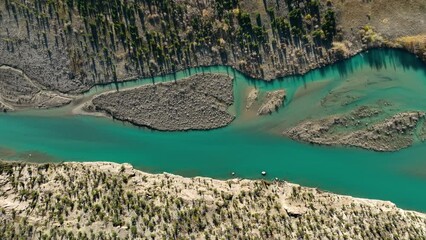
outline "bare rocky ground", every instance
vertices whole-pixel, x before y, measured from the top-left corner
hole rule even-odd
[[[258,110],[258,115],[265,115],[270,114],[278,110],[278,108],[282,106],[286,96],[286,94],[285,90],[277,90],[275,91],[267,92],[265,96],[264,97],[263,102],[259,109]]]
[[[426,122],[424,119],[422,123],[421,122],[421,127],[420,127],[418,132],[417,133],[418,137],[420,141],[426,141]]]
[[[379,151],[396,151],[411,146],[415,140],[415,134],[425,116],[425,112],[409,112],[399,113],[393,116],[380,121],[374,120],[374,118],[382,114],[381,108],[363,106],[348,114],[331,116],[321,119],[303,121],[296,126],[284,132],[285,135],[295,140],[324,145],[339,145],[352,146]]]
[[[12,111],[16,108],[44,108],[59,107],[70,103],[72,99],[68,97],[62,96],[56,93],[42,89],[42,87],[35,83],[19,70],[5,66],[0,66],[0,108],[4,111]]]
[[[247,94],[246,103],[246,111],[252,112],[258,115],[267,115],[277,111],[281,107],[282,107],[286,97],[286,91],[283,89],[272,91],[262,92],[255,88],[251,88]]]
[[[130,165],[109,163],[85,163],[39,164],[0,162],[0,239],[6,239],[158,239],[426,239],[426,216],[421,213],[401,210],[390,202],[362,199],[334,194],[281,181],[269,182],[258,180],[248,180],[236,179],[225,181],[203,178],[185,178],[168,174],[149,174],[133,169]]]
[[[424,14],[426,10],[426,2],[421,0],[400,1],[398,0],[379,0],[369,1],[347,0],[343,1],[339,0],[333,0],[333,5],[337,8],[338,27],[341,31],[341,41],[347,46],[349,46],[349,56],[356,49],[366,49],[372,47],[391,47],[402,48],[412,52],[425,61],[426,57],[426,15]],[[341,53],[345,52],[338,48]]]
[[[58,40],[60,34],[54,36],[46,35],[46,41],[54,43],[54,45],[47,44],[47,46],[41,42],[40,36],[36,30],[28,36],[24,22],[18,24],[11,18],[1,20],[0,29],[0,65],[8,66],[21,71],[33,81],[44,88],[50,90],[64,92],[78,93],[89,89],[91,85],[87,84],[90,78],[82,79],[77,79],[71,67],[70,57],[67,52],[67,47],[64,39]]]
[[[227,125],[233,121],[234,117],[227,111],[229,106],[233,104],[233,82],[231,78],[225,75],[215,74],[198,74],[176,82],[162,83],[111,93],[102,94],[95,97],[91,102],[92,106],[86,107],[86,110],[91,110],[104,112],[116,119],[129,122],[136,125],[143,126],[159,130],[169,131],[211,129],[223,127]]]

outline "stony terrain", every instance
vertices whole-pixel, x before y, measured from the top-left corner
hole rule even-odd
[[[422,112],[408,112],[400,113],[381,121],[369,121],[373,118],[381,114],[381,109],[363,106],[346,115],[337,115],[315,120],[307,120],[300,123],[296,126],[284,132],[285,135],[295,140],[324,145],[339,145],[352,146],[379,151],[396,151],[410,146],[414,143],[416,130],[426,115]]]
[[[267,92],[263,99],[263,103],[262,104],[258,110],[258,115],[265,115],[270,114],[278,110],[279,107],[283,105],[284,100],[286,96],[286,94],[285,90],[277,90],[275,91]]]
[[[92,106],[86,107],[87,110],[91,110],[104,112],[116,119],[159,130],[175,131],[180,130],[189,130],[210,129],[223,127],[229,124],[235,118],[227,111],[229,106],[233,104],[233,82],[231,78],[225,75],[215,74],[198,74],[176,82],[162,83],[116,92],[103,94],[92,99]]]
[[[0,112],[6,112],[13,111],[13,108],[9,106],[2,102],[0,102]]]
[[[407,1],[391,0],[379,0],[369,1],[347,0],[343,1],[339,0],[332,0],[334,6],[337,10],[338,28],[341,32],[341,42],[345,43],[349,50],[349,56],[352,50],[360,47],[364,49],[372,47],[391,47],[402,48],[414,53],[422,59],[426,61],[426,15],[424,14],[426,10],[426,2],[421,0],[411,0]],[[339,52],[344,53],[341,48],[337,48]]]
[[[285,75],[304,72],[349,57],[358,52],[373,47],[395,47],[407,49],[423,58],[426,44],[424,40],[426,25],[425,4],[424,0],[411,0],[407,3],[399,0],[379,0],[371,1],[349,0],[211,0],[201,1],[189,0],[93,1],[71,0],[46,1],[34,0],[4,0],[0,5],[0,65],[6,65],[23,71],[31,79],[47,89],[70,93],[80,93],[99,83],[121,81],[131,78],[174,72],[188,67],[219,64],[232,66],[253,77],[269,79]]]
[[[27,107],[40,108],[46,108],[63,106],[71,102],[71,98],[63,96],[53,92],[44,90],[38,84],[33,82],[24,74],[19,70],[4,66],[0,66],[0,110],[5,111],[11,111],[15,108],[23,108]]]
[[[397,38],[396,41],[395,45],[397,46],[399,45],[420,57],[422,60],[426,62],[426,34],[421,34],[413,36],[408,36]]]
[[[35,164],[0,162],[0,239],[7,239],[161,239],[412,239],[426,239],[426,215],[419,213],[406,211],[399,209],[389,202],[361,199],[338,195],[281,181],[272,182],[235,179],[226,181],[215,180],[207,178],[185,178],[168,174],[152,175],[135,170],[129,165],[122,165],[111,163],[89,163]]]

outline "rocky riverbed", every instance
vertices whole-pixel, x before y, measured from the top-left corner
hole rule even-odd
[[[284,134],[295,140],[324,145],[341,145],[359,147],[379,151],[396,151],[410,146],[414,143],[416,130],[418,125],[425,116],[425,112],[414,111],[399,113],[380,121],[369,121],[382,113],[380,109],[364,106],[344,115],[336,115],[316,120],[309,120],[301,122],[296,126],[285,131]]]
[[[91,101],[91,105],[84,107],[88,111],[98,111],[103,112],[115,119],[129,122],[136,125],[143,126],[159,130],[171,131],[211,129],[223,127],[227,125],[233,121],[234,117],[227,111],[229,106],[233,104],[233,80],[229,77],[225,75],[215,74],[198,74],[185,79],[174,82],[156,84],[122,91],[118,92],[108,93],[97,96]]]

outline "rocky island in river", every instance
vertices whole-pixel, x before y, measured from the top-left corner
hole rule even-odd
[[[87,111],[98,111],[103,112],[115,119],[129,122],[136,125],[143,126],[159,130],[175,131],[180,130],[205,130],[223,127],[229,124],[235,117],[228,112],[229,107],[233,102],[233,83],[232,79],[226,75],[216,74],[198,74],[175,82],[161,83],[110,93],[106,93],[96,96],[92,99],[90,104],[83,108]]]

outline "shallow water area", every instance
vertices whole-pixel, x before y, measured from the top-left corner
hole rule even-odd
[[[209,67],[192,69],[171,75],[122,83],[117,86],[113,84],[96,87],[84,95],[88,97],[109,90],[175,80],[197,73],[209,72],[230,74],[234,79],[234,91],[235,103],[232,107],[237,119],[226,128],[208,131],[162,132],[136,127],[109,119],[86,116],[75,116],[70,113],[74,105],[58,109],[2,114],[0,118],[0,158],[15,160],[42,161],[102,161],[127,162],[142,170],[157,173],[165,171],[186,176],[203,176],[224,179],[231,177],[230,173],[235,172],[237,177],[252,178],[262,178],[260,171],[266,171],[268,179],[278,178],[343,194],[376,199],[389,200],[404,208],[426,212],[426,144],[420,143],[398,152],[390,153],[381,153],[354,148],[314,146],[293,141],[281,136],[283,130],[305,119],[322,117],[334,114],[346,113],[364,105],[373,105],[385,100],[389,104],[381,118],[403,111],[414,110],[426,111],[426,66],[412,55],[402,51],[381,49],[363,53],[343,62],[310,72],[306,75],[288,77],[269,82],[250,79],[228,67]],[[263,92],[285,88],[287,92],[287,99],[277,112],[267,116],[258,116],[247,111],[245,107],[248,89],[255,87]]]

